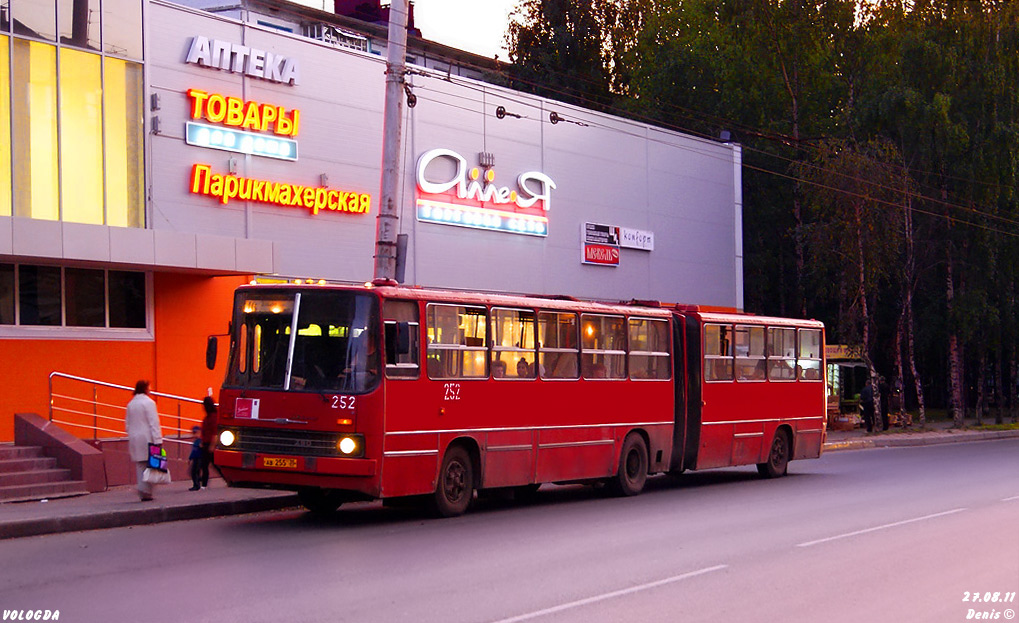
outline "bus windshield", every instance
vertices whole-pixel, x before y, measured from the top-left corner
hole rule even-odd
[[[348,292],[275,290],[271,292],[238,292],[235,304],[231,353],[226,387],[326,392],[364,393],[373,389],[379,381],[380,358],[378,344],[379,324],[378,303],[373,295]]]

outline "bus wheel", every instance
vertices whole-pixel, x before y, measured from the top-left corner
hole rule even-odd
[[[636,433],[630,433],[624,441],[617,474],[610,482],[611,489],[616,495],[631,496],[639,494],[643,489],[647,478],[648,464],[648,456],[646,444],[642,436]]]
[[[443,461],[433,499],[436,510],[441,517],[451,517],[463,514],[467,509],[473,496],[473,472],[472,463],[468,454],[465,449],[459,446],[453,446],[447,452]]]
[[[775,434],[767,462],[757,464],[757,468],[760,475],[766,478],[775,478],[785,475],[790,457],[790,446],[788,434],[785,430],[778,430]]]
[[[332,491],[315,488],[307,488],[298,490],[298,498],[302,506],[312,513],[318,515],[328,515],[336,511],[341,504],[343,499],[340,493],[336,491]]]

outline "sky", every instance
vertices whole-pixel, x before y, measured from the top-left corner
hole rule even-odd
[[[415,0],[414,5],[415,24],[425,39],[491,58],[497,54],[501,60],[508,60],[508,55],[504,43],[509,14],[518,0]]]

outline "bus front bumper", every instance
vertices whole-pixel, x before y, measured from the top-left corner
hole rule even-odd
[[[278,478],[287,474],[298,476],[314,476],[370,478],[377,474],[377,463],[375,459],[295,456],[230,451],[217,448],[214,453],[214,464],[223,471],[225,477],[227,471],[236,475],[243,474],[243,480],[257,479],[256,474],[274,475],[265,480],[273,482],[279,482],[287,478]]]

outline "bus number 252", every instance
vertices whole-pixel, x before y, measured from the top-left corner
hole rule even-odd
[[[354,411],[356,396],[337,396],[332,396],[331,408],[336,409],[347,410]]]
[[[455,401],[460,399],[460,383],[444,383],[445,392],[444,401]]]

